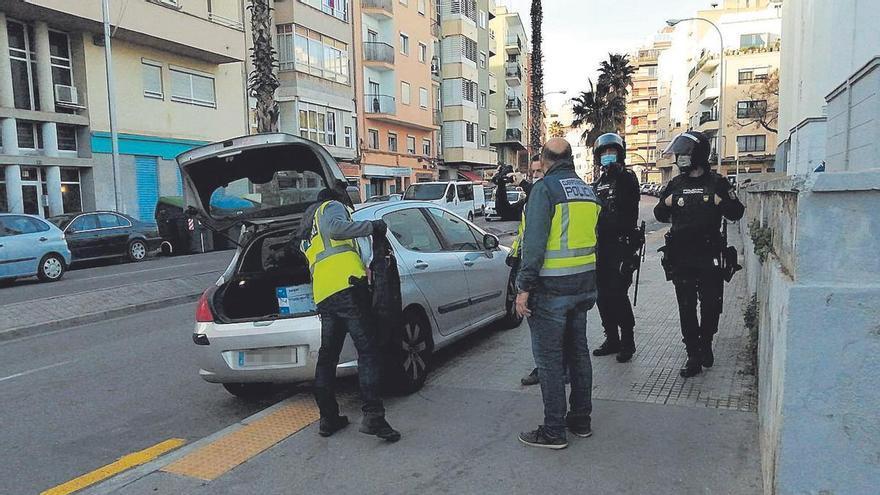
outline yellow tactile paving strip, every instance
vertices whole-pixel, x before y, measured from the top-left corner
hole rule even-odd
[[[188,454],[163,468],[161,471],[208,481],[213,480],[319,419],[319,413],[313,401],[305,398],[294,400],[275,411],[244,426]]]

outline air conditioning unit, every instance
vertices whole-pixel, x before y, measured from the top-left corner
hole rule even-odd
[[[55,84],[55,98],[57,103],[65,105],[78,106],[79,104],[78,99],[78,95],[76,87],[58,84]]]

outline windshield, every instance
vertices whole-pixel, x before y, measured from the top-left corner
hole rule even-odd
[[[307,206],[316,201],[319,192],[327,186],[323,176],[313,171],[277,171],[272,180],[262,184],[253,182],[246,178],[237,180],[224,187],[218,187],[212,191],[210,198],[210,215],[215,218],[224,217],[233,217],[247,213],[251,216],[264,216],[253,210],[273,210],[273,214],[299,213],[305,210]]]
[[[409,200],[436,200],[443,197],[447,188],[447,184],[416,184],[411,186],[405,191],[404,199]]]

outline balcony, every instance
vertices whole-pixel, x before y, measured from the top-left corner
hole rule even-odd
[[[513,86],[518,86],[521,84],[522,74],[522,70],[520,65],[516,62],[505,62],[505,77],[508,85]]]
[[[519,55],[522,51],[522,39],[517,35],[511,35],[507,37],[505,44],[505,49],[506,53],[513,55]]]
[[[434,56],[431,60],[431,73],[434,78],[441,78],[441,64],[439,56]]]
[[[699,120],[699,124],[702,125],[708,122],[717,122],[718,118],[717,112],[713,111],[706,111],[702,112]]]
[[[712,87],[710,88],[705,88],[700,96],[700,102],[705,105],[710,104],[715,100],[719,98],[720,93],[720,89],[717,87]]]
[[[490,71],[489,76],[489,92],[490,94],[494,94],[498,92],[498,84],[496,76],[492,73]]]
[[[513,142],[522,144],[523,137],[522,136],[522,129],[506,129],[505,134],[505,142]]]
[[[511,116],[522,116],[522,100],[518,97],[514,98],[508,98],[506,104],[506,113]]]
[[[494,30],[489,29],[489,56],[493,56],[497,54],[497,45],[496,36]]]
[[[389,44],[382,42],[363,42],[364,54],[364,62],[365,66],[381,70],[394,70],[396,48]]]
[[[498,128],[498,120],[497,113],[495,110],[491,109],[489,111],[489,128],[490,130],[494,130]]]
[[[396,0],[361,0],[361,5],[363,13],[380,21],[393,18],[393,12],[394,14],[393,5]]]
[[[369,116],[376,118],[380,118],[384,116],[396,116],[396,101],[394,96],[384,95],[365,95],[365,113]]]

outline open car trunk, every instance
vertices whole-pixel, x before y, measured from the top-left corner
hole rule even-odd
[[[306,316],[315,314],[315,309],[312,301],[308,263],[295,241],[298,228],[287,228],[259,234],[246,245],[233,276],[215,291],[213,305],[217,318],[224,322],[265,320]]]

